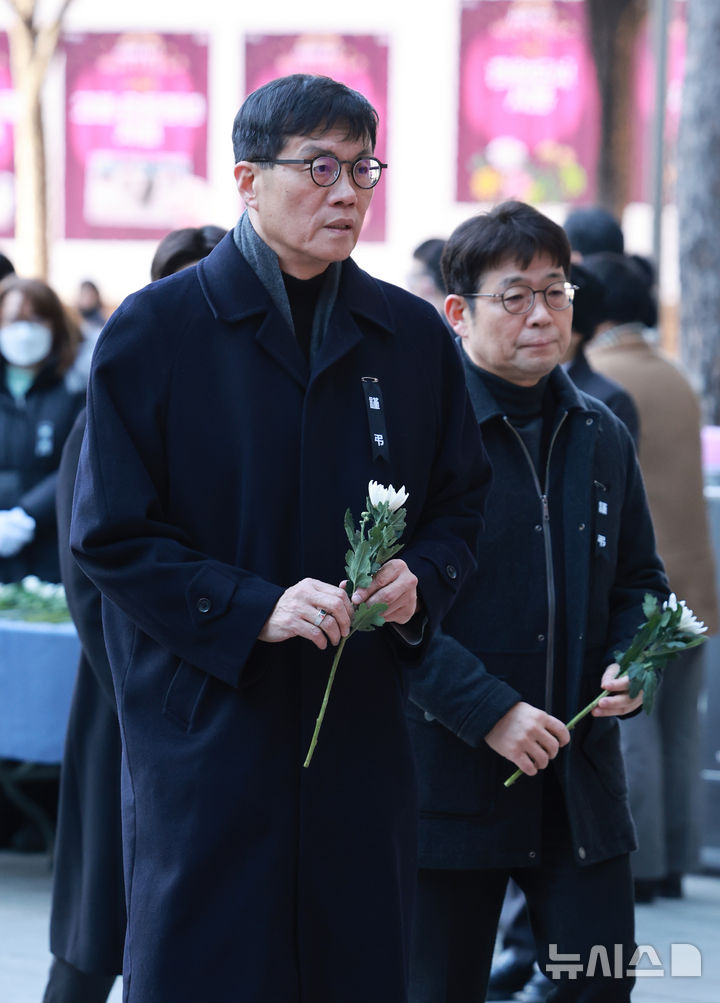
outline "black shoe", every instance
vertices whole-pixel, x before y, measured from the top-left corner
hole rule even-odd
[[[636,904],[649,904],[653,902],[655,898],[657,886],[657,881],[653,879],[635,879],[633,883],[634,885],[634,899]]]
[[[656,890],[658,895],[665,898],[678,899],[683,898],[684,894],[682,884],[682,875],[676,872],[672,872],[656,882]]]
[[[547,978],[537,965],[535,965],[532,976],[523,988],[514,998],[522,1003],[544,1003],[549,997],[555,987],[555,982]]]
[[[512,948],[506,948],[501,952],[492,966],[486,996],[487,1001],[507,1000],[516,992],[523,988],[533,971],[533,960]]]

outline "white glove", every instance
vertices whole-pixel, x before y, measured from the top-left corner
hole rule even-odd
[[[20,507],[16,507],[10,510],[0,510],[0,557],[10,557],[17,553],[32,540],[35,534],[36,521]]]

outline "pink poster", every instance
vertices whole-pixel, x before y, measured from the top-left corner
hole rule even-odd
[[[378,36],[321,34],[250,36],[246,43],[246,95],[273,78],[294,73],[315,73],[327,75],[346,84],[364,95],[378,112],[379,120],[376,154],[382,162],[386,164],[388,126],[387,113],[388,47],[385,39]],[[392,170],[391,164],[375,189],[370,207],[366,216],[362,234],[364,240],[381,241],[385,240],[387,184]]]
[[[592,202],[595,194],[595,175],[599,136],[599,105],[595,69],[589,44],[584,3],[577,0],[465,0],[461,11],[457,200],[497,202],[511,197],[530,202]]]
[[[66,78],[66,236],[73,238],[159,238],[172,228],[208,221],[194,218],[193,205],[203,202],[207,179],[207,40],[203,37],[177,34],[129,33],[71,35],[62,42],[67,57]]]
[[[650,202],[653,196],[653,166],[652,161],[655,115],[656,58],[653,49],[653,27],[647,17],[638,35],[635,57],[635,113],[637,117],[633,135],[633,171],[631,181],[631,198],[636,201]],[[666,44],[666,97],[664,135],[663,180],[664,203],[673,202],[677,167],[675,155],[681,107],[681,97],[685,60],[687,24],[687,3],[683,0],[674,0],[669,5],[670,10]]]
[[[15,208],[14,189],[14,131],[15,103],[9,60],[8,36],[4,33],[0,33],[0,237],[12,237],[14,233],[14,216]]]

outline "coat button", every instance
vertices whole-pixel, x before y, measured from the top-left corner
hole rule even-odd
[[[432,714],[426,711],[424,713],[424,717],[427,722],[432,722],[436,719],[435,718]]]
[[[198,611],[202,614],[208,613],[211,609],[212,604],[209,598],[205,597],[201,597],[197,602],[196,607]]]
[[[446,567],[446,572],[448,576],[451,580],[455,580],[457,577],[457,572],[456,568],[452,565],[448,564]]]
[[[537,640],[540,642],[544,642],[545,640],[545,635],[543,634],[538,634],[537,636]]]
[[[592,426],[593,422],[593,419],[591,418],[587,418],[586,421],[586,425],[588,426]]]
[[[581,860],[583,860],[587,857],[586,851],[584,847],[580,846],[578,849],[578,855]]]
[[[538,524],[536,524],[533,528],[536,533],[541,533],[542,531],[542,525]]]
[[[535,859],[537,855],[535,851],[529,851],[528,855],[530,859],[534,860]]]
[[[585,528],[585,524],[584,523],[580,523],[578,527],[578,530],[582,532]]]

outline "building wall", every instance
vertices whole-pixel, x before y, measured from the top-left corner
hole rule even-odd
[[[391,0],[369,5],[336,4],[317,8],[291,0],[266,0],[258,5],[228,4],[227,0],[179,1],[169,7],[163,0],[129,0],[107,3],[94,0],[74,0],[65,20],[67,32],[142,30],[206,33],[209,37],[209,184],[205,197],[207,222],[230,228],[242,209],[234,184],[230,126],[244,95],[244,47],[245,35],[310,31],[386,35],[389,49],[389,147],[377,151],[391,165],[381,181],[388,191],[387,241],[379,243],[360,242],[354,256],[361,266],[403,285],[413,247],[428,236],[445,236],[480,205],[455,202],[458,51],[461,0],[440,0],[430,7],[410,0]],[[52,241],[50,280],[64,297],[73,298],[79,280],[89,276],[97,282],[108,302],[115,303],[147,281],[156,241],[104,241],[66,240],[58,238]],[[61,149],[64,100],[61,69],[57,64],[48,81],[45,110],[49,149]],[[628,213],[628,249],[647,254],[651,235],[648,207],[638,205]],[[62,165],[50,160],[49,191],[53,231],[61,235],[63,206]],[[566,210],[563,205],[541,206],[561,223]],[[9,8],[0,7],[0,28],[9,24]],[[3,241],[3,248],[12,257],[13,241]],[[45,0],[46,8],[55,7],[59,0]]]

